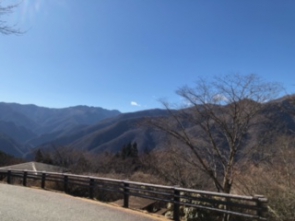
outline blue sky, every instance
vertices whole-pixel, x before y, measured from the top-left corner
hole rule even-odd
[[[282,82],[288,93],[295,93],[295,0],[289,0],[179,0],[89,0],[85,1],[61,0],[22,0],[15,12],[2,18],[28,32],[21,36],[0,36],[0,101],[26,104],[31,103],[48,107],[64,107],[78,105],[98,106],[109,109],[116,109],[125,112],[161,107],[159,99],[166,99],[174,103],[182,102],[175,93],[177,89],[187,84],[191,86],[198,77],[211,77],[223,74],[236,73],[246,74],[255,73],[267,80]],[[13,0],[4,0],[5,5],[19,2]]]

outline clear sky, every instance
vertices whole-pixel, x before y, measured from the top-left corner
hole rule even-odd
[[[288,93],[294,93],[295,85],[295,0],[130,0],[3,0],[5,4],[21,2],[15,12],[2,18],[28,32],[21,36],[0,36],[0,101],[26,104],[30,103],[48,107],[64,107],[78,105],[98,106],[109,109],[116,109],[125,112],[161,107],[158,100],[163,98],[176,103],[180,101],[175,92],[180,86],[191,85],[200,76],[214,76],[222,74],[237,73],[246,74],[255,73],[268,80],[282,82]]]

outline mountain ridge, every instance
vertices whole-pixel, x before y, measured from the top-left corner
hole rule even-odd
[[[33,106],[35,112],[23,114],[25,107],[14,104],[13,107],[0,103],[0,134],[3,134],[6,147],[6,152],[8,147],[14,149],[9,152],[14,153],[18,156],[22,154],[26,155],[30,155],[39,148],[49,150],[54,146],[55,148],[62,147],[67,147],[74,150],[85,151],[92,153],[112,152],[117,153],[126,143],[135,142],[138,144],[139,152],[149,151],[156,148],[164,148],[167,143],[166,134],[153,128],[142,126],[142,122],[146,119],[167,118],[171,118],[169,111],[162,109],[152,109],[128,113],[124,113],[108,111],[102,108],[87,107],[82,105],[73,107],[65,108],[60,112],[56,113],[50,113],[46,120],[45,117],[49,110],[45,108],[38,109],[38,106]],[[282,98],[264,103],[260,115],[269,119],[268,125],[277,125],[278,134],[283,130],[295,131],[295,96],[287,96]],[[188,118],[183,124],[188,132],[198,136],[199,132],[199,128],[189,121],[189,114],[193,114],[193,108],[185,108]],[[268,128],[264,125],[260,125],[249,134],[250,139],[254,139]],[[31,130],[21,125],[26,121],[36,123],[39,127],[39,131],[35,134],[34,123]],[[2,120],[7,116],[11,118],[13,116],[20,117],[20,122],[6,122]],[[216,108],[221,110],[224,114],[230,106],[218,106]],[[35,119],[31,119],[34,113],[38,115]],[[172,110],[172,113],[176,113],[182,110]],[[13,111],[9,115],[4,111]],[[41,125],[37,119],[43,119]],[[18,111],[17,107],[21,107],[22,111]],[[14,117],[13,121],[18,121]],[[14,131],[20,133],[18,135]],[[26,111],[30,110],[31,106]]]
[[[92,125],[107,118],[119,115],[122,113],[117,110],[109,110],[99,107],[89,107],[84,105],[80,105],[72,107],[60,108],[50,108],[42,107],[32,104],[23,105],[16,103],[12,103],[0,102],[0,132],[8,139],[5,139],[5,152],[15,153],[19,153],[18,149],[28,149],[36,147],[35,142],[31,142],[43,136],[48,137],[47,141],[56,137],[55,136],[51,137],[47,134],[56,134],[56,136],[72,131],[75,128],[80,128],[86,125]],[[11,140],[11,143],[6,141]],[[18,158],[19,154],[17,154]]]

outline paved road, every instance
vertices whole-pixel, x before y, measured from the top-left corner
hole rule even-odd
[[[85,199],[78,198],[63,194],[42,190],[4,184],[0,184],[0,220],[3,221],[147,221],[160,220],[160,219],[138,212],[121,208]]]

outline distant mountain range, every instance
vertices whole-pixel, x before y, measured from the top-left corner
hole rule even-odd
[[[18,157],[30,156],[33,150],[40,148],[46,148],[66,146],[75,149],[94,153],[109,152],[117,152],[126,144],[130,142],[137,142],[139,151],[150,150],[156,148],[161,148],[165,146],[166,137],[164,133],[147,127],[139,126],[144,118],[168,117],[168,111],[159,109],[148,110],[130,113],[121,113],[116,110],[108,110],[97,107],[78,106],[60,109],[56,109],[41,107],[34,105],[23,105],[12,103],[0,103],[0,150],[8,154]],[[290,97],[285,97],[280,99],[263,104],[262,115],[267,115],[273,120],[273,124],[280,122],[287,127],[289,131],[295,131],[295,105],[293,101]],[[191,123],[186,124],[187,130],[193,131],[198,135],[198,130]],[[259,133],[267,128],[261,126],[253,134]]]
[[[34,105],[24,105],[13,103],[6,103],[0,102],[0,150],[17,157],[21,157],[42,142],[47,141],[71,132],[74,130],[87,126],[94,125],[102,120],[120,115],[121,113],[116,110],[108,110],[98,107],[78,106],[58,109],[41,107]]]

